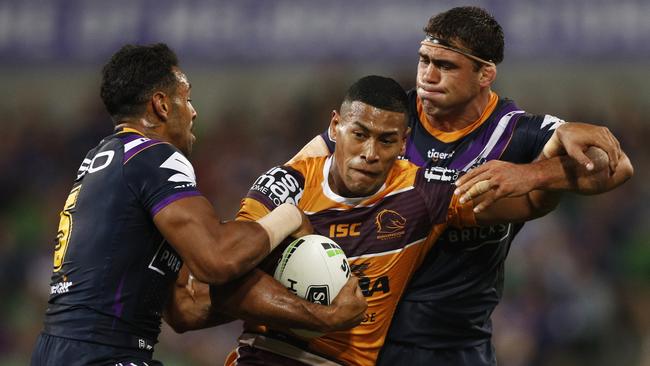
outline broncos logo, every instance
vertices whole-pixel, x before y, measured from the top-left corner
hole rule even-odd
[[[389,234],[404,230],[406,225],[406,219],[396,212],[392,210],[384,209],[376,216],[375,222],[377,229],[378,234]]]

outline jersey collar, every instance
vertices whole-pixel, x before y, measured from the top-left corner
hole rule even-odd
[[[416,95],[416,101],[417,113],[423,127],[433,136],[439,140],[446,143],[452,142],[457,140],[460,138],[465,136],[473,131],[483,124],[490,116],[496,107],[498,100],[498,95],[494,92],[490,92],[490,97],[489,102],[479,118],[471,124],[460,130],[449,132],[442,131],[437,129],[432,126],[423,110],[422,102],[419,96]]]

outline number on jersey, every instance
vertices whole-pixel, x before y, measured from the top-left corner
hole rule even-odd
[[[76,204],[81,187],[81,185],[73,188],[66,200],[63,211],[60,214],[60,221],[56,241],[53,261],[54,271],[56,272],[60,270],[63,264],[73,226],[72,215],[72,211],[76,205]]]

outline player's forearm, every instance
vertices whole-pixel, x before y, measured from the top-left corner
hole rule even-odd
[[[256,222],[231,221],[223,223],[219,222],[210,205],[203,198],[197,199],[188,198],[172,203],[174,210],[162,209],[154,219],[164,236],[177,250],[194,276],[202,282],[219,285],[240,277],[254,268],[287,236],[300,227],[309,226],[308,221],[299,209],[294,206],[286,204],[280,206]]]
[[[190,257],[186,259],[186,263],[193,274],[199,281],[217,285],[226,283],[240,277],[254,268],[270,253],[269,238],[266,232],[259,224],[252,222],[242,222],[233,221],[220,224],[211,233],[211,241],[214,245],[209,245],[207,250],[195,253]]]
[[[300,298],[288,291],[285,287],[263,271],[256,269],[239,279],[223,286],[211,286],[211,297],[214,310],[247,321],[267,325],[278,328],[297,328],[314,330],[324,332],[328,331],[333,327],[330,323],[331,313],[330,307],[314,304]]]
[[[537,189],[549,191],[567,191],[582,194],[597,194],[606,192],[618,186],[631,177],[633,173],[633,169],[627,156],[623,155],[614,173],[609,174],[609,160],[606,153],[602,150],[596,147],[591,147],[584,153],[590,158],[594,164],[593,170],[588,170],[583,166],[570,157],[565,155],[539,161],[535,163],[539,179]]]

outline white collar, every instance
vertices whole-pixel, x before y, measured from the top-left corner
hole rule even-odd
[[[323,180],[321,184],[324,195],[330,199],[338,203],[342,203],[351,206],[356,206],[360,203],[380,193],[384,190],[386,186],[384,182],[378,191],[371,195],[363,197],[344,197],[339,195],[332,190],[329,181],[329,174],[332,164],[334,160],[334,155],[330,155],[326,160],[323,166]]]

